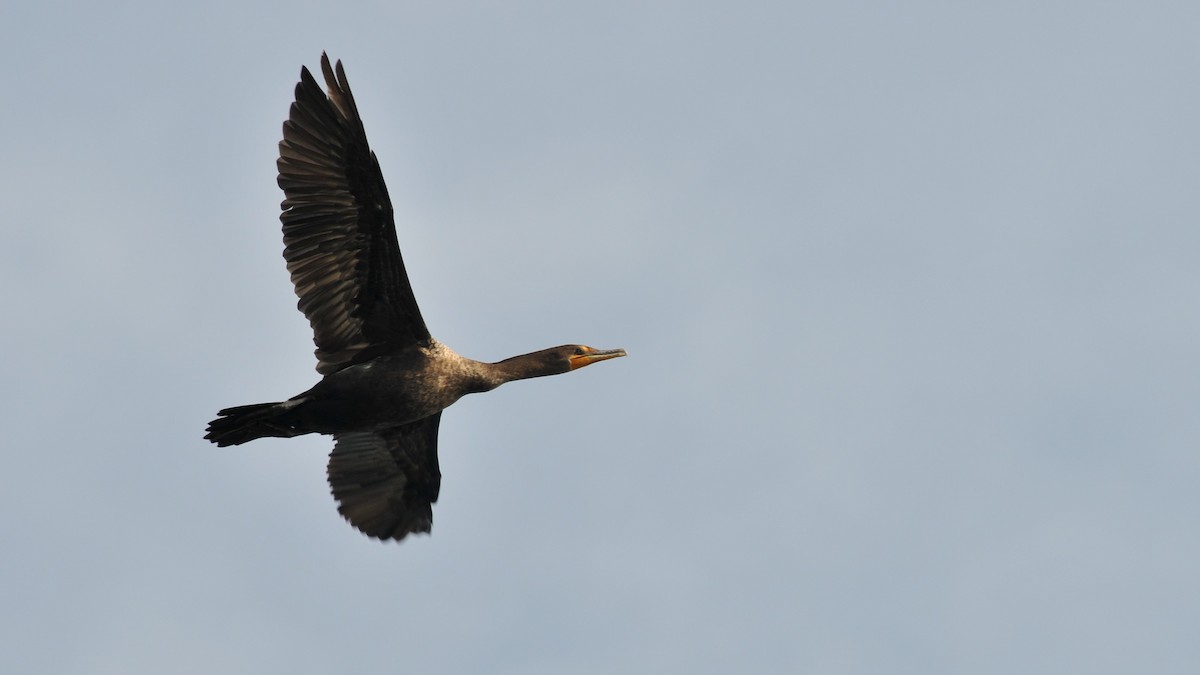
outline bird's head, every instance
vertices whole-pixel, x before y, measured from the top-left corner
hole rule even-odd
[[[567,370],[574,370],[601,361],[626,356],[625,349],[599,350],[588,346],[580,345],[566,345],[555,348],[568,365]]]
[[[622,349],[600,350],[582,345],[561,345],[504,360],[493,365],[500,374],[500,382],[566,373],[600,361],[625,356],[626,352]]]

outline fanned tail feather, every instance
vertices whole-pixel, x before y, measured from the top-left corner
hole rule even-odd
[[[280,422],[277,418],[290,408],[286,404],[276,402],[238,406],[220,410],[218,418],[209,423],[205,438],[220,446],[238,445],[261,437],[292,437],[302,433]]]

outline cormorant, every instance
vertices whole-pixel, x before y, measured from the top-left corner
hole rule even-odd
[[[392,207],[378,161],[368,145],[363,125],[340,60],[333,69],[323,53],[321,65],[329,96],[303,66],[279,147],[278,182],[285,194],[281,215],[286,263],[302,310],[313,328],[320,381],[310,389],[286,401],[226,408],[209,424],[205,438],[220,446],[237,445],[260,437],[290,437],[311,433],[332,434],[336,442],[328,462],[328,479],[340,513],[354,526],[372,538],[399,540],[413,532],[429,532],[441,481],[435,444],[442,410],[466,394],[488,391],[513,380],[564,373],[603,360],[626,355],[623,349],[600,350],[580,345],[563,345],[488,364],[462,357],[430,336],[409,284],[397,239]]]

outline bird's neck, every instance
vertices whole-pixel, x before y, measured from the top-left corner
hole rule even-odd
[[[555,368],[545,358],[542,352],[534,352],[526,354],[519,355],[494,363],[480,363],[482,373],[486,382],[490,384],[491,389],[507,382],[557,374],[564,371],[560,368]]]
[[[516,356],[494,363],[481,362],[461,356],[440,342],[434,342],[428,353],[432,358],[445,364],[444,370],[456,373],[458,378],[465,380],[467,393],[476,393],[489,391],[507,382],[555,374],[566,371],[561,366],[555,367],[552,360],[547,357],[549,349]]]

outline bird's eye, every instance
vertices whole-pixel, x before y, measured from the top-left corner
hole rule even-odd
[[[574,355],[578,356],[579,355],[583,355],[584,351],[582,347],[577,347],[574,351]]]

